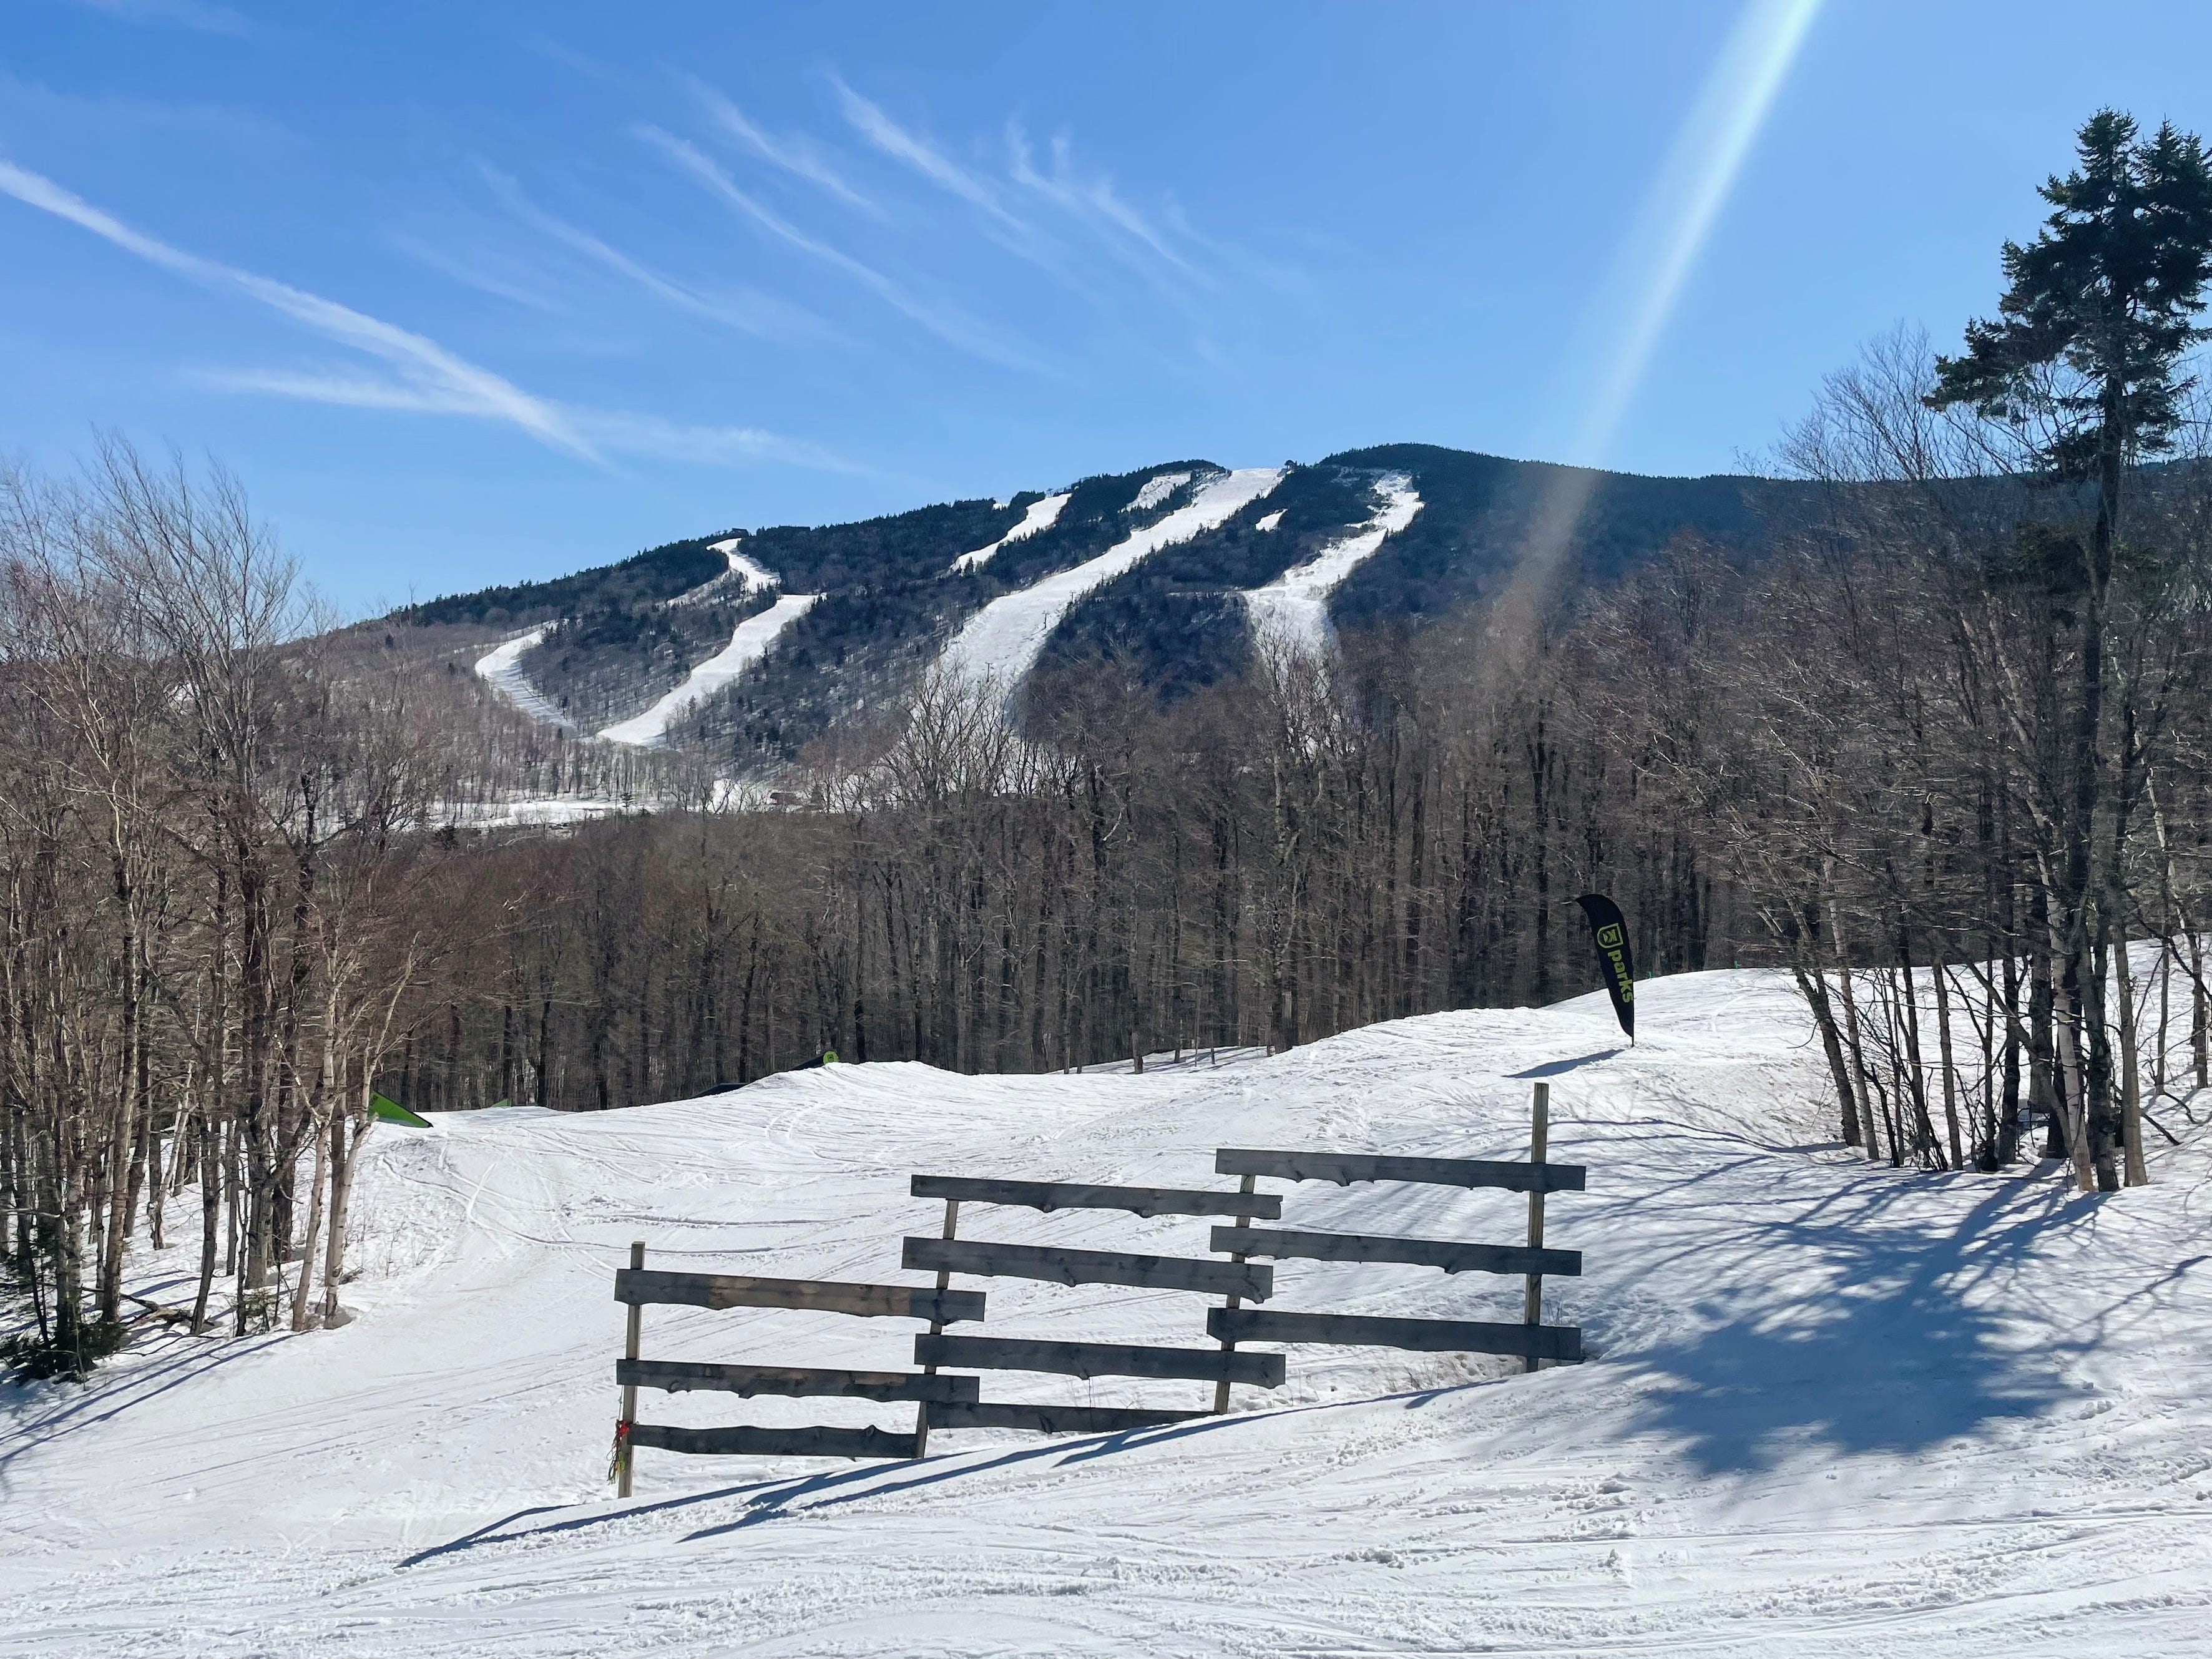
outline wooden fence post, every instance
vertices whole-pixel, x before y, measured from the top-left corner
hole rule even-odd
[[[926,1455],[929,1426],[929,1402],[926,1400],[918,1404],[914,1456],[917,1461]],[[959,1206],[958,1200],[947,1200],[941,1237],[947,1241],[955,1238]],[[936,1275],[936,1288],[941,1291],[949,1288],[950,1273],[948,1269],[940,1269]],[[944,1328],[942,1322],[933,1322],[930,1326],[930,1335],[940,1334]],[[933,1362],[924,1366],[924,1375],[934,1375],[939,1368]]]
[[[1231,1383],[1224,1376],[1217,1382],[1212,1409],[1214,1415],[1226,1414],[1229,1404]],[[1255,1176],[1248,1174],[1242,1177],[1239,1191],[1241,1196],[1254,1194]],[[1249,1212],[1240,1211],[1235,1218],[1236,1224],[1239,1228],[1249,1226],[1253,1218]],[[1241,1304],[1241,1298],[1234,1294],[1224,1297],[1224,1309],[1236,1310]],[[1229,1352],[1236,1347],[1234,1340],[1224,1338],[1219,1344],[1223,1352]],[[1247,1260],[1245,1254],[1231,1253],[1231,1262],[1241,1263]]]
[[[636,1387],[631,1383],[622,1389],[621,1418],[617,1453],[618,1498],[628,1498],[632,1495],[632,1467],[634,1450],[631,1443],[631,1431],[636,1415]],[[641,1306],[633,1302],[627,1310],[625,1358],[634,1362],[641,1357]],[[632,1242],[629,1264],[633,1272],[643,1269],[647,1246],[642,1240]]]
[[[1533,1085],[1531,1163],[1540,1166],[1547,1162],[1548,1132],[1548,1083],[1539,1080]],[[1543,1247],[1545,1194],[1540,1185],[1528,1193],[1527,1243],[1531,1249]],[[1542,1274],[1532,1273],[1525,1277],[1524,1322],[1531,1327],[1541,1324]],[[1540,1369],[1542,1362],[1532,1352],[1524,1361],[1524,1370],[1532,1372]]]

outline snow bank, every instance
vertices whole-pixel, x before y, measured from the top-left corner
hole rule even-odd
[[[77,1389],[43,1387],[1,1394],[0,1613],[11,1655],[86,1656],[984,1655],[1593,1654],[2115,1659],[2212,1651],[2212,1282],[2198,1212],[2212,1174],[2206,1133],[2164,1112],[2185,1144],[2153,1151],[2154,1187],[2100,1199],[2047,1177],[1900,1175],[1834,1146],[1819,1048],[1784,975],[1687,975],[1639,986],[1641,1043],[1623,1049],[1603,1000],[1399,1020],[1279,1055],[1131,1075],[968,1078],[914,1064],[850,1065],[775,1077],[734,1094],[592,1115],[511,1109],[375,1131],[361,1181],[356,1322],[333,1333],[150,1345]],[[1590,1363],[1525,1376],[1500,1361],[1368,1350],[1293,1349],[1283,1390],[1237,1389],[1230,1418],[1110,1437],[939,1431],[921,1466],[638,1455],[636,1498],[616,1503],[605,1482],[623,1320],[611,1284],[633,1237],[663,1267],[898,1282],[899,1237],[937,1231],[942,1206],[907,1196],[913,1170],[1207,1187],[1222,1145],[1523,1158],[1531,1079],[1552,1084],[1552,1158],[1588,1166],[1588,1192],[1549,1200],[1547,1243],[1584,1252],[1584,1277],[1547,1282],[1547,1313],[1584,1328]],[[914,1326],[785,1311],[647,1309],[647,1357],[904,1369]],[[1518,1242],[1522,1200],[1437,1188],[1274,1184],[1289,1227]],[[1203,1346],[1200,1297],[988,1280],[990,1334]],[[1517,1319],[1521,1281],[1396,1267],[1283,1263],[1273,1307]],[[1205,1220],[969,1207],[963,1236],[1205,1255]],[[904,1407],[646,1392],[641,1416],[662,1423],[911,1423]],[[1200,1406],[1209,1386],[989,1375],[985,1398]],[[186,1297],[189,1248],[133,1258],[150,1295]]]
[[[970,682],[1011,687],[1030,671],[1062,616],[1086,593],[1131,568],[1154,552],[1188,540],[1218,526],[1273,489],[1282,476],[1282,468],[1266,466],[1218,473],[1200,484],[1189,503],[1126,538],[1106,552],[1075,568],[1044,577],[1028,587],[991,602],[970,619],[947,649],[944,661]]]
[[[783,630],[823,599],[822,594],[783,594],[768,610],[746,617],[738,624],[727,646],[691,670],[684,681],[640,714],[605,728],[597,734],[601,740],[636,746],[658,746],[665,741],[669,728],[691,708],[732,683],[767,653]]]
[[[1287,570],[1273,581],[1243,594],[1251,625],[1261,637],[1280,638],[1304,650],[1325,649],[1330,636],[1327,605],[1328,595],[1381,546],[1387,537],[1406,529],[1424,506],[1408,476],[1395,473],[1377,481],[1377,507],[1364,526],[1325,546],[1316,556]]]
[[[954,573],[975,568],[986,563],[1006,544],[1030,538],[1053,526],[1071,497],[1068,491],[1047,495],[1028,506],[1023,520],[996,541],[985,547],[958,556],[949,568]]]
[[[524,714],[552,725],[564,726],[573,725],[565,714],[532,686],[520,667],[520,658],[543,641],[552,624],[542,624],[512,637],[476,661],[475,672]]]

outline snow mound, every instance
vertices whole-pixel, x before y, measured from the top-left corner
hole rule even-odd
[[[991,602],[971,617],[948,647],[942,660],[970,683],[1012,688],[1034,665],[1053,630],[1067,611],[1087,592],[1132,568],[1152,554],[1218,526],[1249,503],[1264,496],[1282,477],[1281,467],[1262,467],[1220,472],[1201,483],[1188,504],[1133,533],[1097,557]]]
[[[591,1115],[509,1109],[376,1131],[362,1177],[356,1322],[333,1333],[149,1345],[79,1390],[39,1386],[1,1397],[0,1610],[12,1654],[551,1656],[1469,1653],[1856,1656],[2177,1655],[2212,1651],[2212,1281],[2198,1212],[2212,1173],[2204,1133],[2154,1152],[2153,1187],[2098,1199],[2051,1178],[1898,1174],[1833,1146],[1819,1048],[1784,975],[1723,970],[1640,985],[1640,1044],[1624,1048],[1603,1000],[1401,1019],[1282,1054],[1108,1074],[973,1078],[905,1063],[780,1074],[736,1093]],[[1585,1164],[1589,1190],[1549,1200],[1547,1242],[1584,1252],[1584,1276],[1546,1282],[1547,1316],[1583,1328],[1589,1363],[1523,1376],[1505,1361],[1360,1349],[1291,1349],[1284,1389],[1238,1389],[1229,1418],[1105,1437],[938,1431],[925,1463],[836,1464],[638,1454],[636,1498],[616,1503],[605,1483],[623,1319],[611,1283],[635,1238],[660,1267],[901,1283],[899,1237],[937,1232],[942,1206],[907,1195],[911,1171],[1210,1187],[1219,1146],[1525,1158],[1531,1080],[1551,1084],[1553,1159]],[[904,1369],[915,1326],[794,1312],[647,1309],[647,1357]],[[1516,1195],[1401,1186],[1269,1183],[1291,1227],[1517,1243],[1524,1211]],[[1199,1297],[989,1280],[988,1334],[1206,1346]],[[1282,1263],[1274,1308],[1517,1319],[1521,1281],[1400,1267]],[[963,1206],[962,1236],[1204,1256],[1206,1221]],[[911,1424],[907,1407],[647,1392],[648,1422]],[[985,1397],[1200,1407],[1209,1385],[996,1376]],[[165,1298],[191,1259],[183,1246],[133,1264]]]

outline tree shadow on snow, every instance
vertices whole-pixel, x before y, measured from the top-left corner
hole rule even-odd
[[[2078,1390],[2064,1382],[2064,1364],[2094,1344],[2095,1335],[2064,1340],[2020,1297],[2004,1291],[2039,1242],[2095,1220],[2099,1198],[2020,1180],[1996,1183],[1949,1233],[1931,1232],[1922,1204],[1938,1176],[1872,1179],[1808,1203],[1793,1217],[1762,1205],[1732,1241],[1704,1231],[1675,1257],[1682,1267],[1719,1244],[1748,1245],[1735,1259],[1754,1263],[1768,1248],[1781,1281],[1719,1287],[1691,1303],[1694,1334],[1621,1354],[1620,1362],[1650,1378],[1633,1426],[1680,1442],[1697,1468],[1708,1474],[1763,1470],[1803,1452],[1912,1454],[1983,1430],[1996,1420],[2032,1419]],[[1629,1211],[1681,1204],[1683,1182],[1629,1201]]]

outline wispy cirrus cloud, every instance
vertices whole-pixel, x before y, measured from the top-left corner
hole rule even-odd
[[[997,188],[988,178],[959,165],[924,138],[900,125],[880,106],[850,88],[840,76],[830,76],[846,119],[861,137],[886,155],[898,161],[950,193],[972,204],[1008,227],[1027,228],[1002,203]]]
[[[1125,240],[1141,247],[1186,276],[1200,276],[1190,262],[1136,209],[1116,194],[1110,177],[1102,173],[1081,179],[1073,166],[1071,141],[1066,133],[1056,135],[1050,143],[1050,172],[1038,170],[1027,137],[1018,122],[1010,121],[1006,131],[1011,176],[1018,185],[1037,194],[1073,216],[1106,232],[1109,240]]]
[[[382,361],[400,377],[390,392],[398,402],[380,406],[430,408],[507,420],[551,447],[586,457],[592,452],[555,405],[529,394],[497,374],[461,358],[426,337],[290,285],[183,251],[131,228],[44,176],[0,160],[0,192],[71,222],[149,263],[204,285],[238,292],[327,337]]]
[[[729,295],[708,295],[660,274],[591,233],[537,206],[510,176],[484,164],[478,170],[505,207],[525,223],[614,272],[675,307],[756,336],[783,337],[827,333],[826,325],[802,308],[773,296],[746,289]]]
[[[380,376],[351,370],[219,370],[204,377],[209,383],[229,389],[366,409],[468,416],[511,423],[548,447],[596,462],[606,449],[680,459],[783,459],[814,465],[837,464],[823,451],[752,428],[685,427],[650,416],[576,408],[537,396],[416,333],[292,285],[183,250],[125,224],[43,175],[0,159],[0,193],[74,224],[152,265],[210,289],[240,294],[331,341],[383,362],[389,373]]]
[[[695,76],[684,76],[684,82],[721,131],[769,163],[816,185],[849,205],[880,216],[881,209],[851,186],[811,142],[803,137],[780,137],[769,134],[756,124],[728,97]]]
[[[1002,342],[981,324],[955,308],[921,300],[886,274],[805,231],[738,186],[726,172],[695,145],[658,127],[642,124],[633,129],[638,137],[657,148],[671,163],[744,216],[786,243],[845,273],[893,309],[948,343],[1006,367],[1035,370],[1038,366],[1032,358]]]

